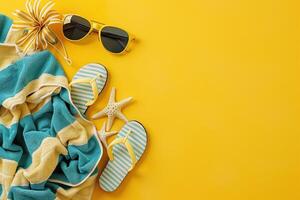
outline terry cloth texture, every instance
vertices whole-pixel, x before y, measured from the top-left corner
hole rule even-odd
[[[9,31],[12,24],[12,20],[9,18],[5,16],[0,14],[0,41],[1,43],[4,42]]]
[[[68,82],[63,70],[53,55],[48,51],[43,51],[30,56],[24,57],[0,71],[0,195],[0,199],[25,200],[64,200],[71,199],[90,200],[97,173],[97,165],[102,155],[102,147],[96,135],[96,130],[93,124],[83,118],[71,100]]]

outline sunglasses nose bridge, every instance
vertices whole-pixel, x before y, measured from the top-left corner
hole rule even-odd
[[[92,30],[97,31],[98,31],[105,25],[101,23],[100,22],[92,21],[91,21],[91,24]]]

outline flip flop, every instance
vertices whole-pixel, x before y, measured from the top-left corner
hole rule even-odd
[[[83,115],[86,111],[88,106],[92,105],[96,100],[98,96],[102,91],[106,84],[108,75],[107,69],[102,65],[100,64],[92,63],[84,66],[76,73],[73,79],[70,84],[72,101]]]
[[[130,121],[125,124],[116,137],[109,145],[107,148],[107,152],[110,160],[108,162],[99,179],[100,186],[104,191],[111,192],[117,189],[120,185],[126,176],[134,167],[137,162],[141,157],[145,150],[147,142],[147,134],[145,129],[142,124],[136,121]]]

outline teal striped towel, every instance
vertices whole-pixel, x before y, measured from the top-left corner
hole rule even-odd
[[[0,71],[0,191],[1,199],[24,200],[58,200],[73,199],[90,200],[97,174],[97,165],[102,155],[102,147],[96,135],[96,130],[93,124],[85,119],[71,101],[67,78],[59,63],[49,51],[44,51],[25,57],[10,65]]]
[[[68,87],[68,82],[63,71],[51,53],[47,51],[44,51],[22,59],[6,68],[0,72],[0,139],[1,143],[0,150],[0,180],[2,197],[6,196],[10,199],[27,199],[18,197],[26,196],[30,199],[54,199],[61,195],[60,192],[66,192],[61,187],[55,189],[55,184],[69,186],[77,186],[83,183],[90,177],[96,175],[95,171],[102,154],[102,148],[96,136],[95,135],[96,131],[94,126],[83,118],[70,100],[70,93]]]

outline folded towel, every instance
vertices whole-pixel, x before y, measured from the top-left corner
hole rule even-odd
[[[49,51],[44,51],[24,57],[0,71],[0,189],[1,199],[24,200],[54,200],[75,199],[90,200],[97,174],[97,165],[102,155],[102,147],[96,135],[96,130],[93,124],[85,119],[74,105],[70,97],[70,92],[67,79],[59,63]]]
[[[0,13],[0,43],[4,42],[6,38],[12,24],[12,20],[6,16],[5,15],[1,15]]]

